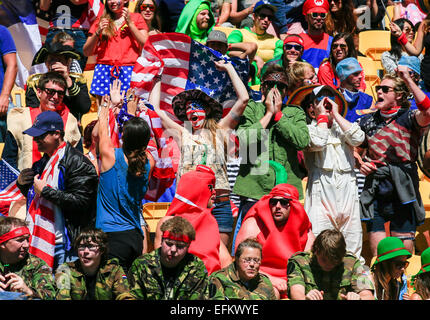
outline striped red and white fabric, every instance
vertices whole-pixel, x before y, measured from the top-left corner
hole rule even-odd
[[[16,184],[16,180],[19,174],[20,173],[6,162],[3,158],[0,162],[0,215],[7,216],[12,202],[20,200],[24,198]]]
[[[61,213],[60,208],[49,201],[36,194],[29,207],[26,220],[29,222],[29,227],[31,235],[29,252],[43,260],[52,268],[54,263],[55,243],[55,215]],[[64,157],[66,147],[66,143],[64,142],[51,157],[44,169],[39,179],[46,179],[47,185],[55,189],[58,189],[58,184],[60,172],[59,165],[60,160]]]
[[[116,120],[115,116],[112,110],[113,109],[109,109],[108,121],[109,127],[108,133],[111,139],[113,147],[115,148],[119,148],[120,146],[119,131],[118,124]]]

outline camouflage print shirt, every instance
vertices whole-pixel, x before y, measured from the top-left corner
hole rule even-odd
[[[129,291],[129,283],[123,269],[120,265],[118,259],[114,258],[103,262],[96,275],[95,294],[95,300],[134,300]],[[85,276],[80,266],[80,262],[79,259],[72,262],[62,264],[56,271],[55,278],[58,291],[56,298],[58,300],[88,300],[88,293]]]
[[[176,268],[170,271],[170,278],[164,273],[168,270],[162,267],[160,260],[160,248],[138,258],[134,261],[129,271],[129,279],[131,288],[131,292],[137,299],[150,300],[200,300],[209,298],[209,279],[207,270],[202,260],[196,256],[188,253]]]
[[[231,300],[235,299],[246,300],[275,300],[276,298],[272,283],[267,276],[260,273],[253,279],[246,284],[241,282],[235,263],[233,262],[227,267],[211,274],[210,279],[211,283],[210,288],[211,299],[216,300]]]
[[[305,287],[305,294],[315,289],[324,291],[324,300],[340,300],[341,293],[345,295],[349,292],[353,292],[358,293],[364,290],[374,290],[374,286],[365,268],[355,256],[346,253],[342,263],[329,272],[323,271],[319,265],[316,259],[311,252],[298,252],[292,256],[288,261],[287,271],[288,281],[288,295],[290,295],[290,288],[294,285],[299,284]]]
[[[22,278],[24,282],[33,292],[33,296],[28,298],[32,299],[55,300],[56,290],[51,268],[41,259],[29,253],[27,257],[18,263],[13,265],[9,265],[9,271],[16,274]],[[0,261],[0,273],[4,274],[5,269],[4,264]]]

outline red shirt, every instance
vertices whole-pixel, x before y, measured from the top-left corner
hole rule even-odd
[[[116,32],[116,34],[107,41],[100,41],[94,51],[94,54],[97,54],[97,64],[119,65],[120,66],[134,65],[137,59],[140,55],[142,49],[137,41],[134,37],[125,21]],[[143,29],[148,31],[147,25],[140,13],[130,13],[131,19],[139,30]],[[96,32],[100,19],[98,17],[91,27],[88,33],[92,34]]]

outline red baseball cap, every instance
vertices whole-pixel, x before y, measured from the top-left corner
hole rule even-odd
[[[329,9],[329,2],[326,0],[306,0],[304,4],[303,5],[303,12],[302,10],[303,15],[306,15],[313,12],[317,12],[328,13]]]

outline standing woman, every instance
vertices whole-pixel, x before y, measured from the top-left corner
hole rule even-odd
[[[326,23],[326,31],[329,35],[333,36],[339,33],[350,33],[352,34],[356,32],[356,25],[357,17],[354,11],[354,6],[352,0],[329,0],[329,9],[330,13],[328,16]]]
[[[375,285],[375,296],[377,300],[400,300],[400,290],[403,284],[397,279],[401,279],[409,263],[407,259],[411,257],[412,255],[406,248],[402,241],[396,237],[386,237],[379,242],[377,248],[377,256],[372,268],[373,281]]]
[[[196,89],[183,91],[174,97],[172,103],[173,110],[178,119],[185,122],[185,126],[181,126],[170,118],[159,106],[160,82],[156,83],[151,93],[154,97],[154,109],[161,119],[163,127],[176,132],[181,152],[177,175],[177,184],[180,180],[181,175],[196,168],[200,163],[208,166],[214,171],[216,179],[215,189],[216,193],[215,207],[213,213],[219,225],[221,240],[228,246],[230,234],[233,229],[233,220],[230,201],[230,188],[227,173],[227,161],[228,151],[227,144],[231,130],[235,129],[248,102],[249,98],[247,90],[245,86],[231,63],[224,63],[224,61],[214,62],[219,71],[227,72],[231,80],[237,96],[237,100],[227,115],[222,118],[223,110],[222,105],[202,91]]]
[[[150,129],[145,119],[133,117],[124,124],[122,138],[122,148],[114,148],[108,133],[108,116],[111,103],[109,97],[105,96],[100,112],[98,133],[99,137],[99,151],[101,160],[100,175],[97,199],[97,206],[96,227],[107,233],[108,237],[108,245],[110,249],[108,258],[118,258],[126,273],[134,260],[143,253],[144,232],[141,227],[140,219],[142,207],[142,200],[147,190],[153,161],[146,149],[150,138]]]
[[[149,35],[161,33],[162,28],[161,23],[161,19],[158,11],[158,7],[155,1],[151,0],[139,0],[135,8],[135,12],[141,14],[147,25],[149,29]]]
[[[91,94],[96,95],[99,106],[103,96],[109,93],[109,87],[115,79],[119,79],[122,84],[121,90],[126,92],[129,88],[133,67],[148,37],[148,28],[146,23],[140,14],[128,12],[128,0],[107,0],[103,14],[94,22],[89,31],[89,36],[83,48],[84,55],[87,56],[97,54],[97,59],[90,91]]]

